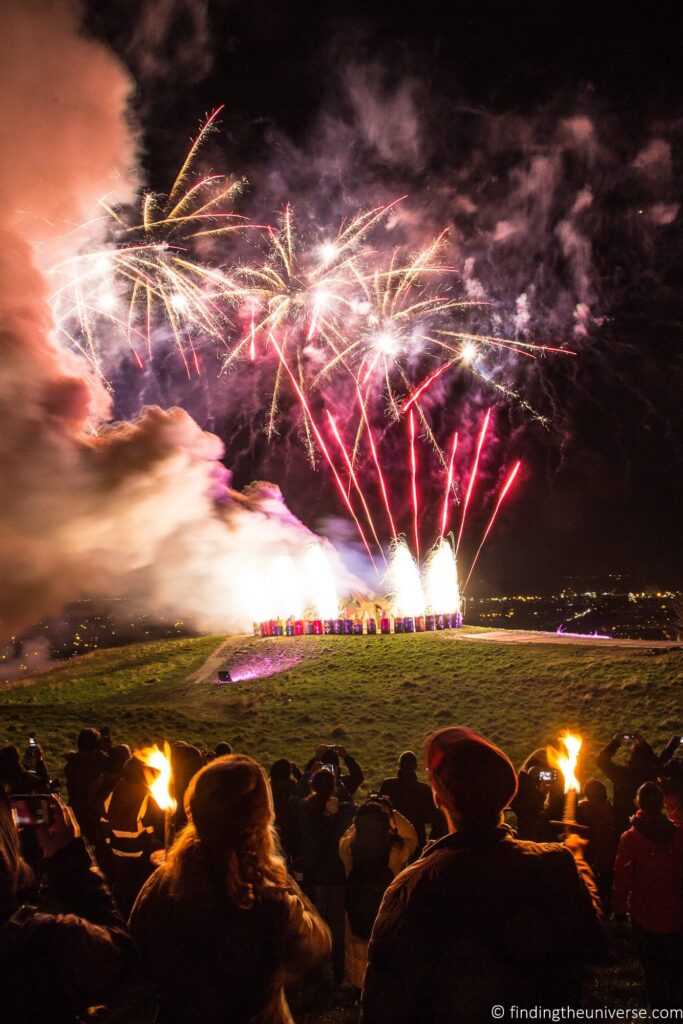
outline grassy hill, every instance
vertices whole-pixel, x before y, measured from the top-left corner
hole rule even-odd
[[[362,764],[370,787],[394,769],[398,752],[409,747],[418,750],[426,733],[445,724],[468,724],[501,745],[517,764],[549,735],[568,725],[585,735],[584,771],[590,771],[596,751],[617,730],[642,732],[656,746],[664,744],[675,731],[682,732],[680,686],[683,675],[683,650],[539,644],[512,645],[470,641],[455,632],[388,637],[320,637],[260,639],[209,637],[151,642],[84,655],[40,676],[0,689],[0,743],[15,742],[24,747],[29,730],[35,729],[55,774],[83,725],[110,725],[115,742],[141,742],[184,739],[205,746],[224,738],[268,764],[282,755],[303,763],[320,740],[342,743]],[[215,684],[217,664],[231,669],[239,681],[221,687]],[[200,666],[223,644],[222,653],[203,674]]]
[[[270,639],[206,637],[145,643],[84,655],[33,679],[5,686],[0,692],[0,745],[14,741],[23,749],[30,730],[36,729],[53,773],[61,773],[64,756],[83,725],[110,725],[115,742],[143,743],[182,738],[208,747],[223,738],[268,764],[285,755],[303,764],[320,740],[341,743],[358,758],[366,774],[366,792],[394,770],[398,753],[408,747],[418,750],[426,733],[445,724],[469,724],[501,745],[517,764],[550,734],[570,725],[585,736],[583,775],[593,772],[595,753],[617,730],[642,732],[657,748],[683,729],[680,695],[683,676],[683,650],[539,643],[514,645],[468,640],[459,632],[386,637],[319,637]],[[644,1006],[640,971],[626,947],[619,963],[594,971],[589,987],[588,1006]],[[358,1013],[347,995],[317,1012],[295,1014],[300,1024],[356,1024]],[[105,1017],[112,1024],[150,1024],[148,1007],[137,1008],[125,999]],[[238,681],[220,686],[215,684],[217,667],[229,668]]]

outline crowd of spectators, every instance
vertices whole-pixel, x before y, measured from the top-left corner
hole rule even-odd
[[[220,1021],[283,1024],[292,1020],[286,998],[304,977],[357,998],[362,1024],[490,1020],[493,1006],[545,1007],[580,1004],[587,965],[608,962],[627,934],[644,971],[644,1000],[652,1007],[683,1008],[683,749],[679,735],[658,755],[640,735],[617,734],[597,756],[597,764],[613,791],[595,777],[584,781],[574,820],[567,822],[563,778],[553,767],[553,738],[526,757],[518,772],[500,749],[468,728],[450,727],[427,736],[423,747],[428,783],[418,779],[418,758],[411,750],[400,754],[396,776],[384,780],[368,797],[358,799],[365,778],[359,763],[342,746],[321,744],[302,767],[283,757],[266,770],[224,740],[208,751],[180,741],[170,751],[177,810],[169,824],[150,793],[150,769],[105,729],[83,728],[64,768],[69,803],[63,802],[33,733],[23,754],[13,745],[0,750],[0,1019],[34,1024],[72,1022],[92,1004],[115,999],[131,976],[143,978],[156,998],[158,1024]]]

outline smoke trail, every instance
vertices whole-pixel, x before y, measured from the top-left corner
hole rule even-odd
[[[0,508],[0,636],[5,638],[83,595],[134,595],[152,610],[179,614],[205,629],[244,629],[250,615],[240,590],[247,570],[257,574],[274,552],[298,554],[313,537],[287,510],[276,487],[260,484],[241,496],[229,489],[229,473],[222,467],[223,442],[204,431],[182,409],[145,408],[135,421],[109,424],[110,396],[77,357],[58,348],[51,339],[46,285],[35,263],[58,249],[63,256],[83,238],[70,235],[70,228],[92,214],[98,197],[106,193],[116,201],[130,200],[136,188],[135,139],[126,115],[132,82],[104,47],[79,33],[79,7],[69,2],[11,0],[3,9],[3,33],[0,42],[0,88],[2,92],[0,179],[0,474],[3,498]]]

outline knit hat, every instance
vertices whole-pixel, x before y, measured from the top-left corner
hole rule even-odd
[[[426,767],[435,781],[436,787],[444,792],[446,805],[451,807],[468,823],[486,823],[498,818],[501,812],[511,801],[517,790],[517,777],[512,763],[505,753],[472,730],[464,727],[446,727],[428,736],[424,743]]]
[[[211,847],[231,848],[239,844],[247,831],[255,827],[265,827],[272,822],[273,815],[270,791],[264,771],[258,763],[245,755],[236,754],[214,760],[199,771],[193,778],[185,794],[185,808],[194,825],[200,839]]]

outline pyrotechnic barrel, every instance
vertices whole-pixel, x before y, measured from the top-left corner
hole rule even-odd
[[[363,635],[363,619],[355,618],[352,624],[352,629],[353,635]]]
[[[375,618],[369,617],[366,623],[366,629],[367,635],[376,635],[377,631],[377,623]]]
[[[391,634],[391,620],[387,617],[382,617],[380,620],[380,630],[382,634]]]
[[[313,633],[316,635],[322,635],[324,631],[323,621],[319,619],[315,619],[313,622]]]
[[[425,616],[417,616],[415,619],[415,632],[425,632]]]
[[[411,633],[415,632],[415,621],[413,617],[409,616],[404,618],[404,633]]]
[[[403,617],[394,617],[394,633],[404,633],[404,623],[405,621]]]
[[[436,618],[433,614],[425,615],[425,631],[434,631],[436,628]]]
[[[323,622],[323,633],[326,635],[330,635],[334,633],[334,620],[330,619],[324,619]]]

